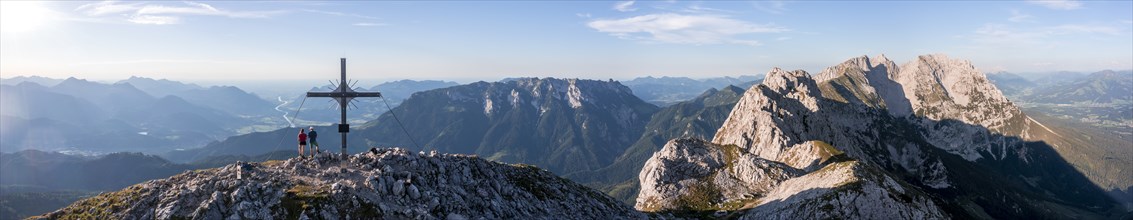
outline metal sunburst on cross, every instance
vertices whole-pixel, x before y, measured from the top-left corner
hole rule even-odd
[[[381,92],[358,92],[353,90],[347,82],[346,73],[346,58],[341,58],[341,71],[340,80],[336,88],[330,92],[307,92],[307,97],[329,97],[338,102],[341,113],[341,120],[338,126],[338,131],[341,135],[341,151],[343,155],[347,155],[347,133],[349,133],[349,125],[346,120],[346,115],[347,107],[354,98],[361,97],[381,97]]]

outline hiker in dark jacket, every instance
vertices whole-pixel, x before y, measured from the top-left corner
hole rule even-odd
[[[319,149],[319,145],[317,141],[317,134],[313,126],[309,128],[309,131],[307,135],[309,139],[309,145],[311,149],[312,155],[320,153]]]
[[[307,142],[306,144],[307,139],[307,135],[305,133],[305,129],[301,129],[298,135],[298,139],[299,143],[298,150],[299,156],[302,157],[304,156],[304,149],[306,148]]]

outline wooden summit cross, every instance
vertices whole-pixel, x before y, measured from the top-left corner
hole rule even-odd
[[[341,135],[341,149],[342,155],[347,155],[347,134],[349,131],[349,125],[346,120],[346,113],[348,104],[356,97],[381,97],[381,93],[377,92],[357,92],[352,89],[347,82],[346,75],[346,58],[341,58],[341,70],[340,81],[336,88],[331,92],[307,92],[307,97],[330,97],[337,101],[339,105],[341,113],[341,120],[338,126],[338,131]]]

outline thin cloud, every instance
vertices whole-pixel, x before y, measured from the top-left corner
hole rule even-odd
[[[264,18],[278,14],[285,13],[285,11],[233,11],[216,8],[209,4],[194,2],[183,2],[184,5],[165,5],[145,3],[121,3],[114,1],[106,1],[88,4],[83,4],[74,10],[90,16],[99,16],[119,14],[126,18],[126,21],[139,24],[146,24],[163,25],[180,23],[182,16],[188,15],[211,16],[217,16],[235,18]]]
[[[1042,6],[1047,8],[1059,10],[1073,10],[1082,8],[1082,3],[1078,1],[1074,0],[1031,0],[1033,1],[1028,1],[1029,3]]]
[[[126,20],[133,23],[141,24],[164,25],[176,24],[180,23],[180,18],[171,16],[144,15],[132,15]]]
[[[1110,26],[1090,25],[1078,25],[1073,24],[1069,25],[1061,25],[1048,28],[1055,34],[1096,34],[1117,35],[1121,35],[1121,29],[1114,27]]]
[[[575,14],[577,17],[584,18],[590,18],[593,16],[589,13],[577,13]]]
[[[314,13],[329,15],[346,17],[350,17],[375,20],[380,18],[370,16],[357,14],[349,13],[337,12],[333,11],[313,10],[307,9],[309,10],[302,10],[304,11]]]
[[[381,23],[374,23],[363,22],[359,23],[355,23],[351,25],[356,26],[371,27],[374,26],[386,26],[389,24]]]
[[[617,2],[613,7],[613,9],[618,11],[625,12],[636,11],[637,9],[631,7],[634,5],[635,1],[631,0],[632,1],[627,1]]]
[[[788,11],[786,7],[786,2],[782,1],[757,1],[752,3],[755,8],[762,11],[773,14],[782,14]]]
[[[1033,47],[1046,48],[1050,48],[1057,44],[1064,42],[1066,37],[1091,36],[1107,36],[1111,37],[1116,36],[1121,36],[1126,29],[1120,28],[1115,26],[1097,25],[1072,24],[1053,26],[1022,28],[999,24],[987,24],[977,29],[971,35],[961,36],[972,41],[981,47],[1002,47],[1025,48]]]
[[[701,6],[700,3],[693,3],[681,10],[681,11],[689,13],[736,13],[733,11],[727,10],[707,7]]]
[[[744,21],[732,19],[724,16],[710,15],[686,15],[667,13],[663,14],[652,14],[620,19],[601,19],[589,22],[588,26],[600,32],[607,33],[618,38],[648,42],[687,44],[701,45],[706,44],[737,44],[755,46],[762,44],[755,40],[738,38],[742,35],[762,33],[779,33],[789,31],[785,28],[769,24],[765,25],[748,23]]]
[[[1017,10],[1011,10],[1011,17],[1008,18],[1009,21],[1014,22],[1034,22],[1034,17],[1028,14],[1025,14]]]
[[[116,14],[128,12],[135,11],[141,8],[141,3],[119,4],[115,1],[102,1],[104,2],[99,2],[87,4],[82,5],[76,8],[75,11],[80,11],[87,15],[96,16],[111,14]]]

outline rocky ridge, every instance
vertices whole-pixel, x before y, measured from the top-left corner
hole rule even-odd
[[[1003,96],[970,62],[939,55],[924,55],[899,67],[885,56],[853,58],[813,76],[802,70],[786,71],[776,68],[768,72],[764,82],[749,88],[711,141],[675,140],[652,156],[640,174],[641,187],[635,208],[651,212],[733,210],[744,217],[786,219],[809,218],[1015,218],[1062,216],[1103,216],[1115,207],[1113,201],[1069,163],[1060,159],[1057,149],[1064,144],[1053,131],[1029,118]],[[885,209],[848,202],[867,198]],[[829,163],[831,152],[840,152],[837,160]]]
[[[601,218],[644,218],[642,214],[601,193],[532,166],[503,164],[480,159],[474,156],[413,152],[394,148],[352,155],[345,159],[330,155],[257,163],[238,163],[215,169],[190,171],[165,179],[148,181],[116,192],[105,193],[40,217],[47,219],[358,219],[399,219],[540,218],[544,217],[592,219]]]

